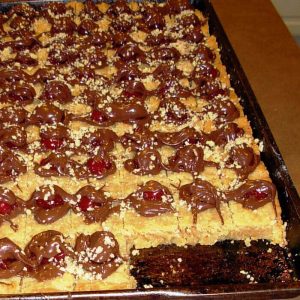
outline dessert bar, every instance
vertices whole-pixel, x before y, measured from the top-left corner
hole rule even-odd
[[[141,249],[173,244],[185,247],[198,245],[209,246],[225,240],[243,240],[247,246],[261,238],[282,247],[286,245],[285,231],[276,189],[260,156],[264,144],[253,137],[251,127],[222,63],[216,38],[210,34],[206,17],[186,0],[169,0],[164,3],[116,1],[110,4],[87,2],[50,2],[37,7],[26,4],[15,5],[0,17],[0,294],[8,294],[133,289],[137,286],[131,271],[131,249]]]

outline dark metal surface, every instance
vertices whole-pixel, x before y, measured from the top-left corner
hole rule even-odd
[[[295,272],[300,279],[300,199],[294,186],[282,157],[252,89],[222,26],[209,0],[191,0],[194,7],[199,9],[207,15],[209,19],[210,32],[216,36],[221,52],[222,61],[225,65],[230,76],[232,86],[241,100],[245,113],[250,121],[253,132],[255,137],[263,141],[264,147],[262,154],[262,159],[270,173],[270,175],[277,188],[280,202],[282,209],[282,218],[287,224],[287,233],[288,247],[295,262]],[[286,283],[275,284],[260,284],[224,285],[204,286],[200,290],[182,289],[178,290],[160,289],[154,289],[142,291],[135,290],[100,292],[85,292],[44,294],[4,296],[5,299],[25,299],[29,300],[46,299],[102,299],[106,298],[113,299],[168,299],[172,298],[181,299],[193,298],[210,299],[255,299],[285,299],[300,296],[300,286],[299,282],[284,284]],[[12,6],[21,2],[28,2],[35,6],[39,6],[44,3],[49,2],[59,2],[56,0],[49,0],[45,1],[35,0],[29,1],[17,1],[6,3],[4,1],[0,2],[0,12],[5,12]]]

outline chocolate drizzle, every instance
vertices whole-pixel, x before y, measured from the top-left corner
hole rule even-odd
[[[11,191],[10,190],[3,187],[0,187],[0,225],[5,221],[9,222],[14,230],[15,230],[19,227],[17,225],[13,224],[11,220],[20,214],[24,214],[25,212],[26,202],[19,198]]]
[[[152,217],[160,215],[166,213],[173,213],[176,211],[173,207],[173,198],[168,188],[160,184],[159,182],[151,180],[147,182],[143,185],[136,191],[128,196],[125,200],[130,206],[134,208],[137,213],[145,217]]]
[[[75,196],[77,201],[73,208],[74,212],[79,213],[84,215],[85,221],[87,223],[98,222],[102,223],[113,213],[117,213],[119,210],[119,203],[106,195],[104,191],[100,189],[95,189],[94,187],[87,185],[89,186],[85,186],[78,191]]]
[[[74,196],[67,193],[62,189],[55,185],[53,186],[43,186],[33,193],[28,203],[27,202],[27,207],[32,210],[36,221],[41,224],[50,224],[56,221],[65,216],[68,212],[70,208],[69,203],[70,202],[74,201]]]
[[[25,249],[25,253],[28,258],[35,263],[36,267],[29,269],[28,274],[29,275],[40,281],[48,280],[62,275],[64,273],[61,268],[61,267],[65,266],[64,258],[67,256],[74,257],[72,249],[64,240],[63,236],[60,232],[52,230],[48,230],[35,235],[27,245]]]
[[[259,155],[255,154],[254,150],[244,144],[238,147],[232,148],[229,154],[229,158],[226,163],[228,167],[234,169],[239,176],[244,179],[248,177],[249,174],[253,172],[256,168],[260,161],[260,159]]]
[[[247,180],[245,183],[235,190],[226,192],[225,194],[227,201],[233,200],[243,205],[243,207],[254,210],[259,208],[270,202],[272,203],[275,213],[277,214],[275,202],[276,190],[275,186],[270,182],[263,180]]]
[[[86,235],[82,234],[78,236],[76,241],[75,250],[78,254],[78,261],[83,267],[87,271],[93,273],[97,273],[96,278],[101,277],[97,279],[104,279],[114,272],[120,265],[122,261],[119,251],[119,246],[117,241],[112,233],[103,231],[98,231],[90,235]]]
[[[175,155],[169,158],[169,163],[167,167],[167,169],[175,172],[188,172],[193,174],[197,174],[203,171],[204,167],[203,152],[202,148],[198,147],[194,145],[189,145],[181,148],[176,151]]]
[[[12,180],[21,174],[25,173],[27,170],[26,166],[21,161],[17,155],[6,149],[2,147],[0,147],[0,183],[4,183]]]
[[[20,275],[23,271],[25,266],[28,265],[33,266],[33,264],[26,256],[19,246],[18,246],[9,239],[7,238],[2,238],[0,241],[0,279],[5,279]]]
[[[208,182],[198,178],[191,184],[187,184],[180,187],[179,192],[179,197],[185,201],[191,206],[191,210],[193,215],[193,220],[195,224],[197,221],[198,213],[205,210],[209,209],[214,208],[216,209],[221,219],[222,223],[224,223],[223,216],[222,218],[220,207],[221,197],[218,196],[216,188]]]
[[[154,175],[158,174],[163,168],[160,153],[156,150],[147,148],[137,153],[133,159],[126,160],[124,164],[125,169],[128,171],[133,173],[137,175],[150,175],[148,174]]]
[[[220,203],[223,202],[235,201],[242,204],[243,207],[248,209],[255,210],[271,202],[276,216],[277,214],[275,202],[276,190],[275,186],[270,182],[263,180],[247,180],[246,182],[236,189],[223,192],[218,190],[212,185],[209,182],[196,178],[193,183],[181,186],[179,190],[179,198],[187,202],[187,205],[191,205],[191,210],[193,214],[194,222],[195,224],[197,221],[197,214],[202,211],[215,207],[223,224],[224,222],[220,208]]]
[[[165,145],[175,147],[173,148],[178,148],[186,145],[193,144],[202,144],[206,141],[206,137],[205,136],[201,134],[193,128],[187,127],[185,127],[185,128],[177,132],[170,132],[172,133],[166,132],[161,132],[157,133],[157,137],[160,142]]]

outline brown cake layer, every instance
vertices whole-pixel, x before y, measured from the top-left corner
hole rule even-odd
[[[167,245],[145,249],[135,249],[132,251],[131,262],[132,266],[131,273],[135,278],[140,288],[161,287],[183,287],[196,289],[204,285],[240,284],[259,283],[273,283],[284,282],[288,283],[293,281],[293,272],[291,262],[288,258],[288,254],[286,249],[265,242],[261,240],[251,242],[251,246],[246,247],[243,241],[227,241],[219,242],[211,246],[199,245],[183,247],[179,247],[175,245]]]

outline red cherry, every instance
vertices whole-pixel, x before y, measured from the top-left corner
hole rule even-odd
[[[161,188],[160,190],[152,191],[144,191],[143,194],[143,199],[146,200],[154,200],[158,201],[161,200],[163,195],[164,195],[164,192]]]
[[[78,205],[81,211],[87,212],[88,208],[93,207],[93,201],[89,198],[86,196],[82,196],[80,200]]]
[[[102,175],[106,170],[110,169],[112,165],[110,161],[107,161],[101,158],[95,158],[97,159],[90,158],[87,162],[87,166],[90,172],[95,175]]]
[[[61,147],[63,143],[63,140],[62,139],[52,138],[50,139],[41,139],[41,142],[44,147],[49,150],[55,150]]]
[[[53,199],[54,200],[48,201],[41,199],[37,199],[36,202],[37,206],[38,206],[44,209],[50,209],[55,207],[60,206],[64,204],[64,202],[63,198],[59,195],[55,195]]]
[[[248,192],[244,194],[244,198],[254,198],[258,200],[260,200],[264,199],[268,197],[268,193],[261,191],[255,190],[252,190],[248,191]]]
[[[0,215],[6,215],[10,214],[13,209],[13,206],[5,202],[1,201],[0,202]]]
[[[98,110],[93,110],[91,116],[92,120],[96,122],[101,123],[108,121],[107,117],[100,111]]]

